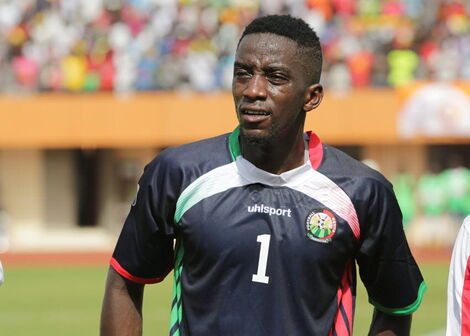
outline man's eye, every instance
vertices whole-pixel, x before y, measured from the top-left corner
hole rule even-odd
[[[234,75],[237,77],[248,77],[250,74],[245,70],[239,69],[241,70],[235,70]]]
[[[271,82],[276,83],[283,83],[287,81],[287,79],[284,75],[275,73],[273,74],[269,74],[268,77]]]

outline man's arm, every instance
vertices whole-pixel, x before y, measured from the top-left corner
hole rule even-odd
[[[139,284],[129,281],[122,277],[111,267],[109,267],[101,315],[100,336],[111,336],[128,335],[133,336],[142,335],[142,305],[144,285]]]
[[[409,336],[410,334],[412,315],[389,315],[374,309],[374,312],[370,329],[369,336]]]

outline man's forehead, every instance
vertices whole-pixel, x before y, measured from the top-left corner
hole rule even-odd
[[[236,60],[239,61],[254,59],[277,62],[277,60],[292,61],[298,48],[297,42],[294,41],[286,37],[270,33],[255,33],[244,36],[240,43],[236,53]]]

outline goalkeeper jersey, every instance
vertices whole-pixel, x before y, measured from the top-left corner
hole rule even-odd
[[[403,232],[401,214],[390,183],[380,174],[332,147],[322,144],[317,136],[311,133],[304,134],[308,145],[308,160],[302,166],[278,175],[260,170],[240,154],[238,128],[233,133],[165,150],[147,166],[139,182],[139,192],[124,225],[111,260],[112,267],[125,278],[140,283],[153,283],[162,280],[170,270],[174,270],[174,292],[171,312],[170,335],[190,336],[225,335],[322,335],[352,335],[357,263],[370,300],[378,309],[391,314],[411,314],[418,306],[426,286],[410,252]]]

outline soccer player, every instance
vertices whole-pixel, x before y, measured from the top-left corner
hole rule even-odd
[[[1,261],[0,262],[0,284],[1,286],[4,282],[4,276],[3,267]]]
[[[470,216],[467,216],[463,222],[456,239],[453,250],[449,272],[447,300],[447,323],[446,336],[470,335]]]
[[[371,302],[376,308],[371,325],[371,335],[409,335],[412,313],[419,305],[426,286],[408,247],[403,230],[401,214],[390,183],[380,174],[332,147],[324,145],[313,132],[304,132],[304,122],[308,112],[318,107],[323,98],[323,89],[319,83],[322,64],[322,55],[318,37],[304,21],[290,16],[267,16],[253,20],[242,34],[236,51],[232,89],[239,125],[232,133],[165,150],[147,166],[139,182],[139,192],[124,225],[111,260],[103,306],[101,324],[101,335],[140,335],[142,327],[142,300],[144,284],[159,282],[173,269],[174,275],[174,293],[170,321],[170,335],[188,336],[229,335],[253,336],[318,335],[352,335],[357,263]]]

